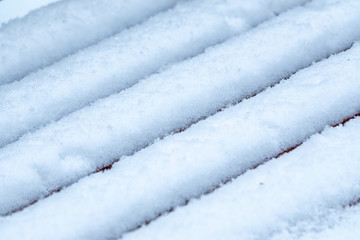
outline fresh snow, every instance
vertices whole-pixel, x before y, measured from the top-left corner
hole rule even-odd
[[[276,86],[200,122],[181,133],[166,137],[132,156],[124,157],[108,171],[92,175],[22,211],[1,219],[0,231],[8,239],[20,236],[24,239],[91,239],[114,238],[163,212],[192,198],[200,196],[227,180],[272,157],[298,144],[311,135],[324,129],[326,125],[338,123],[360,111],[360,83],[357,77],[360,73],[360,45],[356,44],[353,48],[301,71]],[[360,132],[360,119],[351,121],[347,126],[325,131],[292,152],[240,177],[232,183],[199,201],[191,201],[190,205],[180,209],[127,237],[146,239],[162,237],[169,239],[194,237],[195,239],[218,238],[221,233],[228,239],[235,234],[270,233],[287,222],[308,214],[323,202],[330,204],[346,203],[352,200],[357,191],[359,179],[356,175],[360,163],[357,148],[358,136]],[[304,211],[296,212],[304,205]]]
[[[29,73],[50,64],[79,49],[90,45],[125,28],[135,24],[152,15],[169,7],[173,6],[176,0],[67,0],[62,0],[32,12],[23,18],[11,21],[1,26],[0,31],[0,84],[2,84],[20,79]]]
[[[33,10],[44,6],[57,1],[58,0],[33,0],[29,1],[19,0],[1,0],[0,3],[0,26],[5,23],[16,18],[23,17]]]
[[[61,117],[82,107],[97,99],[119,91],[132,85],[142,78],[170,62],[178,61],[198,54],[206,47],[217,43],[246,30],[262,21],[273,16],[279,11],[283,11],[290,7],[304,2],[304,0],[278,1],[248,0],[244,1],[232,0],[225,1],[211,0],[198,0],[181,3],[174,9],[150,19],[142,24],[112,37],[107,40],[69,57],[49,67],[28,76],[18,82],[0,87],[0,147],[15,140],[25,133],[51,121],[57,120]]]
[[[288,228],[293,223],[299,220],[310,217],[330,207],[340,209],[359,195],[360,191],[360,177],[359,173],[360,163],[360,153],[358,147],[360,143],[360,117],[343,126],[327,130],[321,134],[313,137],[297,149],[254,170],[249,171],[235,180],[212,193],[197,200],[191,201],[187,206],[178,208],[172,213],[153,222],[149,225],[125,236],[123,240],[148,239],[248,239],[268,239],[279,230]],[[316,237],[312,239],[359,239],[359,225],[346,225],[355,231],[350,232],[348,228],[343,228],[340,235],[338,229],[329,232],[337,235],[328,234],[320,238]],[[295,239],[289,236],[283,239]],[[357,67],[359,64],[359,57],[357,57]]]
[[[228,104],[235,103],[243,98],[260,91],[300,68],[307,66],[312,62],[349,46],[353,40],[360,38],[360,31],[357,27],[360,23],[360,2],[356,0],[339,1],[327,0],[318,0],[307,6],[290,11],[266,23],[247,33],[208,50],[204,54],[173,66],[162,72],[144,80],[127,90],[97,102],[91,106],[82,109],[34,133],[30,134],[0,150],[0,197],[0,214],[6,214],[48,194],[48,193],[70,184],[104,166],[110,164],[124,155],[131,154],[151,143],[155,139],[182,128],[215,112]],[[339,108],[337,118],[330,120],[335,121],[355,112],[358,107],[354,101],[348,106]],[[329,121],[323,114],[324,122],[309,128],[316,131]],[[358,87],[352,83],[348,93],[340,92],[349,97]],[[287,131],[290,137],[297,132]],[[353,79],[351,73],[348,79]],[[344,88],[349,85],[342,84]],[[301,124],[300,120],[295,125]]]
[[[320,212],[316,212],[312,217],[299,222],[294,226],[281,232],[281,234],[278,234],[273,237],[272,240],[285,240],[289,239],[306,240],[340,240],[344,239],[349,240],[355,240],[359,239],[360,233],[360,205],[344,208],[339,207],[335,209],[334,208]],[[360,192],[357,192],[357,196],[360,196]]]

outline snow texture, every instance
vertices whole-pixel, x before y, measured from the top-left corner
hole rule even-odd
[[[0,150],[0,196],[0,213],[5,214],[44,196],[53,191],[70,184],[104,166],[110,164],[124,155],[131,154],[153,142],[153,140],[185,127],[192,123],[212,114],[228,104],[233,103],[262,90],[299,69],[334,52],[349,46],[353,40],[360,38],[360,29],[356,27],[360,24],[360,2],[356,0],[338,1],[339,2],[319,0],[305,7],[290,11],[266,23],[247,33],[208,50],[204,54],[173,66],[160,73],[143,80],[138,84],[120,93],[101,100],[37,131],[22,138],[18,141],[5,147]],[[339,118],[354,112],[357,106],[355,102],[345,108],[341,106]],[[348,97],[356,87],[352,85]],[[290,137],[297,132],[288,132]]]
[[[175,0],[75,0],[63,0],[34,11],[23,18],[11,21],[1,26],[0,31],[0,84],[18,80],[27,74],[40,68],[50,64],[79,49],[90,45],[127,27],[135,24],[147,17],[174,5]]]
[[[325,212],[328,214],[322,214],[318,216],[320,214],[316,214],[316,218],[312,217],[309,219],[305,219],[291,228],[279,234],[272,238],[274,240],[290,239],[309,240],[340,240],[342,239],[355,240],[359,239],[360,233],[360,205],[354,206],[345,208],[347,209],[342,208],[332,209]],[[360,196],[359,192],[357,192],[357,196]]]
[[[297,149],[254,170],[249,171],[216,191],[197,200],[191,201],[187,206],[178,208],[173,212],[132,233],[125,236],[123,240],[146,239],[243,239],[267,239],[281,229],[285,229],[294,222],[309,217],[330,207],[340,209],[358,196],[360,189],[360,177],[358,169],[360,168],[360,154],[358,147],[360,143],[360,117],[347,124],[336,128],[328,129],[321,134],[317,134]],[[352,232],[346,227],[339,235],[328,234],[321,238],[317,236],[313,239],[358,239],[359,225],[346,225],[356,231]],[[357,66],[360,63],[358,57]],[[337,230],[328,232],[333,233]]]
[[[26,15],[30,12],[36,9],[57,1],[58,0],[33,0],[29,1],[19,0],[0,0],[0,26],[5,23],[16,18],[24,17]]]
[[[161,66],[199,54],[206,47],[220,42],[244,31],[264,20],[273,16],[279,11],[283,11],[290,7],[304,2],[304,0],[295,0],[289,1],[285,4],[281,1],[248,0],[244,1],[232,0],[225,1],[211,0],[199,0],[180,3],[176,8],[152,18],[142,24],[112,37],[40,71],[30,75],[18,82],[0,87],[0,147],[17,139],[23,134],[51,121],[57,120],[63,116],[80,108],[99,98],[118,92],[134,84],[145,76],[158,70]]]
[[[231,178],[299,143],[311,135],[322,130],[328,124],[334,124],[360,111],[360,83],[357,77],[360,73],[360,45],[356,44],[352,49],[300,71],[289,79],[255,96],[198,123],[181,133],[166,137],[132,156],[124,157],[108,171],[92,175],[20,212],[1,219],[0,232],[8,239],[26,236],[21,239],[91,239],[114,238],[163,212],[192,198],[200,196],[226,180]],[[192,201],[188,206],[177,210],[173,213],[126,237],[129,238],[152,239],[160,238],[173,239],[205,239],[209,238],[220,239],[218,234],[223,234],[225,240],[242,233],[245,240],[253,233],[268,234],[288,221],[309,214],[324,201],[329,205],[349,202],[360,188],[357,173],[360,162],[357,147],[360,124],[360,118],[345,126],[317,135],[296,150],[238,178],[234,183],[229,184],[199,201]],[[335,183],[339,185],[332,192]]]

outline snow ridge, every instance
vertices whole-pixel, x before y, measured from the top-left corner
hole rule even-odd
[[[174,5],[175,0],[75,0],[63,0],[49,5],[34,11],[23,18],[14,20],[1,26],[0,31],[0,85],[20,79],[31,72],[48,65],[76,51],[135,24],[152,15]]]

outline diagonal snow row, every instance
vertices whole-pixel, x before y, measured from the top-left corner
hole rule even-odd
[[[282,78],[314,61],[347,47],[355,39],[360,38],[360,31],[357,27],[360,23],[360,2],[356,0],[340,1],[336,3],[332,0],[325,1],[319,0],[303,8],[299,8],[288,12],[242,36],[235,38],[207,51],[202,55],[174,66],[161,73],[144,80],[128,90],[104,99],[34,133],[27,135],[20,140],[0,150],[0,181],[5,184],[0,184],[0,213],[5,214],[25,205],[102,167],[112,163],[123,155],[130,154],[148,145],[155,139],[171,132],[185,127],[194,122],[215,112],[226,105],[240,100],[245,97],[260,91],[266,87],[277,82]]]
[[[32,11],[40,8],[55,2],[60,1],[58,0],[38,0],[28,1],[18,0],[4,1],[0,0],[0,26],[5,23],[15,19],[23,17],[30,13]]]
[[[314,136],[308,141],[297,149],[256,169],[245,174],[217,191],[198,200],[190,202],[186,207],[178,208],[172,213],[135,232],[123,238],[127,240],[145,239],[268,239],[278,231],[288,228],[292,223],[306,218],[310,218],[319,211],[325,211],[331,208],[340,208],[354,199],[360,193],[360,152],[358,147],[360,143],[360,119],[356,118],[343,126],[327,130],[320,135]],[[359,67],[360,59],[357,58],[357,67]],[[358,69],[353,73],[359,76]],[[342,239],[358,239],[344,237]],[[246,157],[241,162],[246,162]]]
[[[349,207],[345,209],[342,208],[330,211],[327,215],[323,214],[319,216],[315,219],[306,219],[298,224],[294,227],[289,230],[294,232],[285,231],[280,234],[275,235],[272,239],[275,240],[296,239],[305,240],[338,240],[342,239],[355,240],[359,239],[360,235],[360,206],[358,205],[353,207]],[[310,227],[315,226],[317,227]]]
[[[245,171],[255,165],[261,163],[287,149],[298,144],[315,132],[321,131],[325,125],[336,123],[360,111],[360,82],[357,78],[360,74],[360,44],[346,52],[331,58],[302,71],[276,86],[194,125],[183,132],[166,138],[146,148],[132,156],[122,158],[111,170],[84,178],[79,182],[22,211],[3,218],[0,230],[9,239],[24,235],[29,239],[103,239],[118,236],[165,211],[190,199],[202,195],[224,181]],[[356,154],[344,164],[354,174],[358,170],[353,166],[360,163]],[[350,147],[356,146],[356,131],[344,144],[351,142]],[[238,194],[251,202],[256,199],[249,197],[245,194]],[[295,170],[297,174],[308,173],[307,169]],[[260,179],[256,184],[263,182],[267,186],[267,179]],[[314,172],[323,164],[320,160]],[[42,228],[46,222],[47,232]],[[354,127],[347,127],[350,133]],[[283,202],[271,201],[281,205]],[[246,209],[247,205],[238,204]],[[284,183],[292,183],[288,179]],[[279,196],[277,193],[270,196]],[[226,217],[228,212],[223,212]],[[151,239],[157,234],[152,234]],[[309,165],[311,171],[313,165]],[[261,213],[261,207],[257,210]]]
[[[144,23],[65,59],[41,71],[30,75],[18,82],[0,87],[0,146],[13,141],[28,131],[61,117],[88,104],[97,99],[119,91],[132,85],[145,76],[154,72],[167,63],[181,60],[199,53],[206,47],[217,43],[246,30],[252,26],[274,15],[274,13],[303,2],[305,0],[292,0],[285,3],[281,0],[274,1],[252,0],[241,1],[235,0],[224,1],[212,0],[198,0],[181,3],[176,8],[157,16]]]
[[[11,21],[0,28],[0,84],[2,84],[16,80],[37,69],[50,64],[59,59],[79,49],[90,45],[129,26],[136,24],[149,16],[172,6],[176,1],[172,0],[76,0],[63,0],[34,11],[25,17],[18,20]]]

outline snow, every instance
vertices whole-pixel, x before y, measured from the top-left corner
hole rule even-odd
[[[131,156],[124,157],[112,167],[110,171],[94,174],[20,212],[1,218],[0,231],[8,240],[20,236],[24,239],[91,239],[114,238],[163,212],[192,198],[200,196],[223,182],[301,142],[315,133],[323,130],[326,125],[338,123],[360,111],[359,81],[360,45],[356,44],[353,48],[298,72],[289,79],[253,97],[197,123],[183,132],[165,138]],[[157,239],[163,237],[169,239],[191,239],[219,238],[219,233],[227,240],[235,234],[243,234],[244,238],[253,234],[270,234],[288,222],[310,214],[324,203],[328,205],[337,205],[350,202],[360,189],[358,171],[360,155],[357,150],[358,136],[360,132],[360,118],[345,125],[316,135],[296,150],[245,174],[211,194],[198,200],[192,200],[188,206],[179,208],[172,213],[129,235],[125,238]],[[2,164],[0,169],[7,169]]]
[[[5,23],[16,18],[24,17],[26,15],[30,12],[36,9],[57,1],[58,0],[33,0],[29,1],[17,0],[4,0],[0,1],[0,26]]]
[[[216,191],[197,200],[191,201],[187,206],[178,208],[173,212],[132,233],[125,235],[124,240],[143,239],[259,239],[268,239],[280,229],[285,229],[295,221],[310,217],[324,209],[331,207],[340,209],[355,198],[360,192],[360,177],[358,170],[360,166],[360,154],[358,150],[360,129],[360,117],[346,125],[327,130],[321,134],[317,134],[301,146],[293,151],[269,162],[254,170],[249,171]],[[316,237],[312,239],[358,239],[358,226],[352,225],[355,232],[347,230],[340,233],[348,233],[336,235],[328,234],[323,238]],[[287,237],[283,239],[295,239]]]
[[[360,234],[360,205],[350,207],[333,209],[325,211],[321,215],[317,214],[309,219],[305,219],[297,224],[288,231],[284,231],[280,234],[274,235],[273,240],[290,239],[310,240],[331,240],[346,239],[355,240],[359,238]],[[359,194],[357,192],[357,197]]]
[[[156,71],[163,66],[198,54],[209,46],[220,42],[230,37],[245,31],[262,21],[274,16],[276,12],[283,11],[290,7],[304,2],[304,0],[281,1],[245,0],[247,1],[230,0],[226,1],[210,0],[198,0],[181,3],[173,9],[152,18],[142,24],[120,33],[95,45],[66,58],[55,64],[28,76],[20,81],[0,87],[0,147],[19,138],[23,134],[64,116],[98,99],[120,91],[135,84],[139,80]]]
[[[320,0],[302,8],[294,9],[266,23],[247,33],[208,50],[203,54],[173,66],[160,73],[143,80],[138,84],[120,93],[101,100],[39,130],[0,150],[0,181],[5,184],[0,185],[0,214],[6,214],[44,196],[53,191],[70,184],[102,167],[107,165],[124,155],[131,154],[153,142],[153,140],[180,129],[214,113],[228,104],[234,103],[263,89],[316,60],[347,47],[356,39],[360,38],[360,31],[357,27],[360,22],[360,2],[350,0],[337,2]],[[322,109],[324,121],[309,127],[313,132],[322,128],[324,124],[338,121],[359,109],[355,101],[346,108],[341,105],[334,105],[339,108],[337,118],[330,120],[326,118],[329,113]],[[356,83],[351,82],[350,86],[341,84],[348,92],[348,97],[353,97],[353,91],[358,91]],[[291,138],[298,131],[289,131],[285,128],[287,136]],[[293,123],[297,126],[302,124],[300,120]],[[299,140],[311,133],[307,131]]]
[[[48,65],[82,48],[90,45],[104,38],[135,24],[156,13],[174,5],[175,0],[116,0],[64,0],[56,2],[32,12],[23,18],[14,20],[2,25],[0,29],[0,84],[18,80],[31,72]]]

